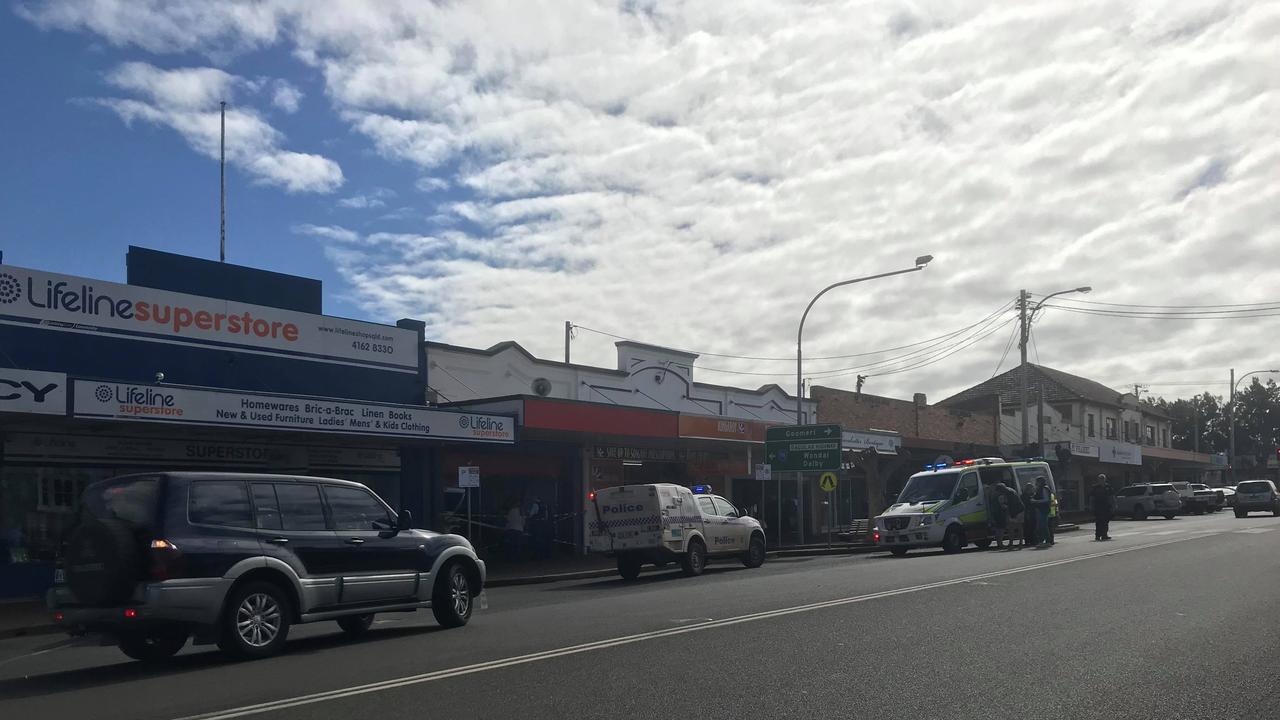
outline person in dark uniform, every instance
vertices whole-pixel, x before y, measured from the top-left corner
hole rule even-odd
[[[1109,488],[1105,474],[1099,474],[1090,494],[1091,501],[1095,522],[1095,541],[1101,541],[1112,540],[1109,536],[1109,524],[1114,507],[1114,499]]]
[[[1024,508],[1023,517],[1023,529],[1022,546],[1035,545],[1037,534],[1036,515],[1033,506],[1035,492],[1033,486],[1029,483],[1022,485],[1021,500]]]

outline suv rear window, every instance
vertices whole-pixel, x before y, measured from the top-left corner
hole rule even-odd
[[[116,479],[94,484],[86,488],[82,497],[82,511],[96,518],[120,520],[140,530],[152,530],[156,529],[160,483],[159,476],[147,476]]]
[[[1172,491],[1177,492],[1173,485],[1168,484],[1151,485],[1151,494],[1161,494]]]
[[[199,481],[191,484],[189,490],[188,520],[192,523],[247,528],[253,527],[251,508],[245,482],[236,481]]]
[[[1237,492],[1247,494],[1268,492],[1272,489],[1269,483],[1263,481],[1241,482],[1237,487]]]

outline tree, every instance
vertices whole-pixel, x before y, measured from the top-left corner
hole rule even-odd
[[[1207,453],[1226,452],[1228,444],[1228,427],[1221,398],[1206,392],[1201,395],[1169,401],[1159,397],[1152,403],[1157,409],[1171,417],[1171,447],[1184,450],[1193,450],[1197,448],[1196,436],[1199,436],[1198,448],[1200,452]]]

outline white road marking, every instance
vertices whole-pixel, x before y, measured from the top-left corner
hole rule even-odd
[[[1238,534],[1256,534],[1270,532],[1276,528],[1266,527],[1268,528],[1250,528],[1233,531]]]
[[[875,600],[1048,568],[1181,542],[1190,538],[1175,538],[1132,546],[937,582],[743,615],[725,619],[642,633],[468,665],[340,689],[185,717],[177,720],[229,720],[253,715],[463,676],[668,637]]]

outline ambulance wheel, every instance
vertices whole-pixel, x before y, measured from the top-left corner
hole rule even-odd
[[[967,544],[962,531],[959,528],[953,527],[946,531],[942,545],[944,551],[948,553],[959,553]]]
[[[905,547],[894,547],[889,550],[894,556],[901,557],[906,555],[909,549]]]
[[[617,565],[619,573],[623,579],[628,581],[635,580],[640,574],[642,563],[639,557],[632,555],[619,555],[617,559]]]
[[[705,568],[706,560],[706,551],[705,546],[700,539],[695,538],[690,541],[686,552],[681,559],[682,570],[686,576],[696,576],[701,574]]]
[[[766,559],[766,550],[764,537],[758,534],[753,534],[750,540],[748,549],[743,558],[743,563],[746,568],[757,568],[763,565]]]

